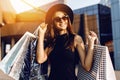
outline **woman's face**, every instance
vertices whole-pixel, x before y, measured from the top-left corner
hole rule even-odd
[[[53,16],[53,18],[52,18],[55,25],[56,29],[60,30],[58,31],[66,30],[68,25],[68,16],[66,15],[61,11],[57,11]]]

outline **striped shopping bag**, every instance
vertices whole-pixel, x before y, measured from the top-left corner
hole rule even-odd
[[[92,67],[90,71],[85,71],[82,67],[80,63],[79,62],[78,69],[78,73],[77,74],[78,80],[116,80],[116,79],[113,67],[109,54],[108,48],[105,46],[99,45],[95,45],[94,48],[94,52],[93,63]]]

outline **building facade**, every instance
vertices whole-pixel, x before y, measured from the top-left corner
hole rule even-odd
[[[112,25],[113,35],[114,49],[114,54],[115,52],[114,56],[115,64],[115,68],[116,70],[120,70],[120,0],[111,0],[111,12],[112,16],[111,14],[112,18]]]

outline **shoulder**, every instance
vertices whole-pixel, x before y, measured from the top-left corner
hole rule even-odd
[[[82,42],[83,41],[81,36],[76,34],[74,38],[74,41],[77,42]]]
[[[76,34],[74,38],[74,42],[75,46],[78,44],[83,43],[82,37],[81,36]]]

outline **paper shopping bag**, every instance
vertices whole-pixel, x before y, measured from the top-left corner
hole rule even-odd
[[[1,70],[0,71],[0,80],[15,80],[13,78],[6,74]]]
[[[47,60],[45,63],[41,64],[39,64],[36,60],[36,56],[37,42],[37,38],[35,39],[31,39],[29,44],[28,51],[26,54],[26,58],[25,56],[24,61],[20,75],[20,80],[47,80]],[[38,31],[38,27],[33,34],[36,36],[37,36]]]
[[[20,63],[16,64],[15,62],[16,62],[21,58],[22,59],[21,55],[25,55],[21,53],[23,53],[27,50],[24,48],[27,48],[27,46],[29,43],[29,38],[32,37],[36,37],[34,35],[28,32],[26,32],[20,39],[13,47],[9,52],[3,59],[0,63],[0,70],[6,74],[7,74],[12,77],[17,77],[15,76],[16,74],[15,70],[21,70],[17,68],[21,68],[19,67],[21,66],[17,67],[19,66],[16,67],[14,67]]]
[[[18,52],[18,56],[11,69],[9,73],[9,76],[13,77],[14,79],[19,80],[19,78],[22,66],[24,61],[25,55],[26,54],[28,50],[28,46],[30,41],[30,36],[27,36],[23,44]]]
[[[114,70],[111,59],[109,53],[108,47],[104,46],[103,45],[104,48],[102,52],[102,54],[99,67],[98,69],[97,76],[96,80],[116,80],[116,78]],[[104,74],[104,79],[103,77]]]
[[[89,71],[85,71],[79,63],[78,70],[78,75],[77,73],[78,80],[116,80],[116,79],[112,63],[111,62],[110,56],[109,55],[108,48],[106,46],[96,45],[95,44],[94,49],[93,64],[91,70]],[[111,75],[113,76],[110,76]]]

